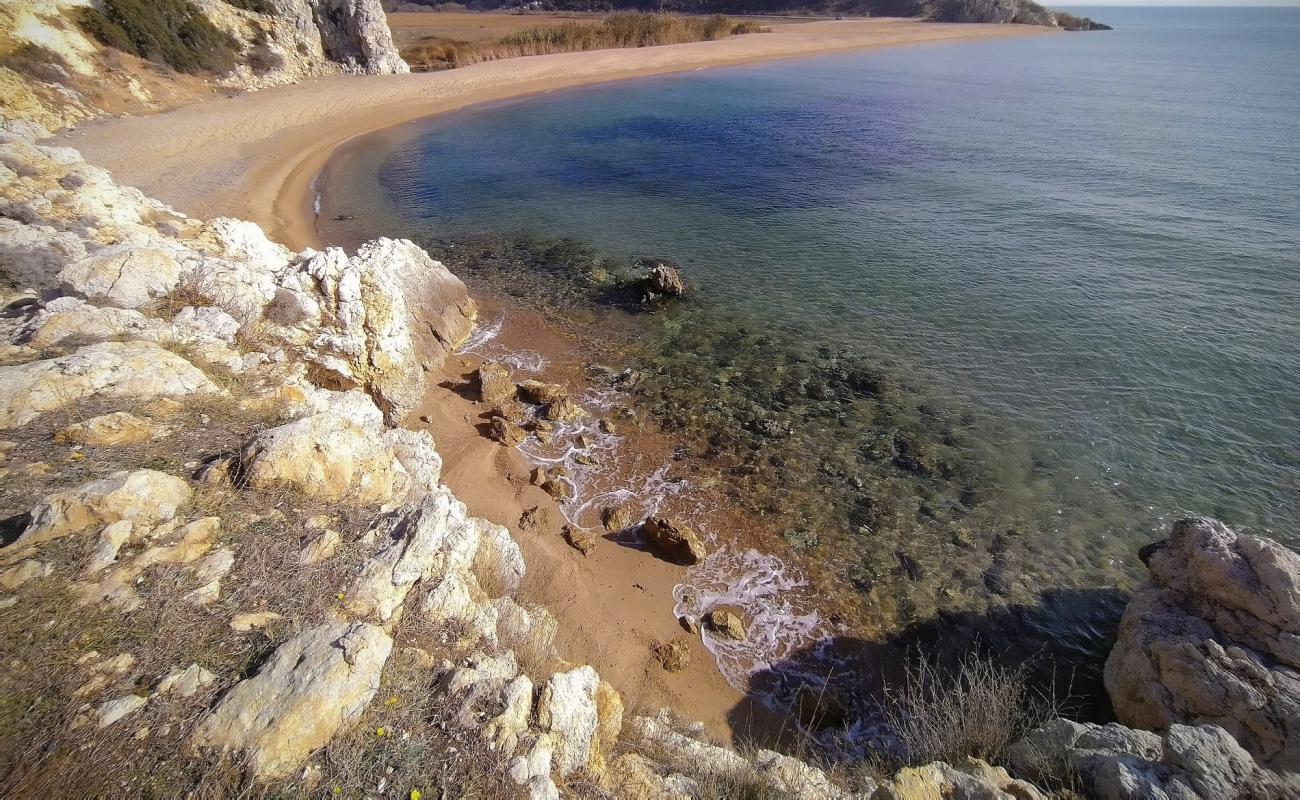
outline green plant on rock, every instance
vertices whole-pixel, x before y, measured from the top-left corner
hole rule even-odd
[[[77,21],[83,29],[105,45],[153,61],[165,64],[182,73],[219,73],[228,71],[234,66],[239,48],[238,42],[215,26],[187,0],[106,0],[102,10],[87,8],[81,10]]]

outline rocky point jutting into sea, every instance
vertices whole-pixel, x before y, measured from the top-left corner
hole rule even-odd
[[[536,603],[537,563],[526,563],[527,539],[566,538],[579,565],[587,550],[617,545],[561,523],[561,504],[547,499],[508,527],[474,515],[447,484],[459,465],[443,458],[460,439],[495,438],[493,460],[520,474],[530,463],[521,453],[581,416],[608,433],[619,426],[598,403],[504,364],[466,362],[458,352],[483,320],[462,280],[411,241],[376,238],[355,247],[290,251],[249,221],[193,218],[118,182],[70,148],[45,145],[41,120],[7,110],[0,141],[0,337],[0,659],[0,794],[7,796],[329,796],[955,798],[1033,798],[1076,793],[1103,798],[1299,797],[1300,555],[1207,518],[1186,519],[1141,554],[1150,574],[1128,604],[1104,676],[1117,721],[1103,725],[1045,718],[1004,749],[999,766],[966,754],[895,769],[832,762],[861,752],[816,744],[850,741],[870,720],[833,711],[833,696],[818,697],[813,714],[797,721],[818,735],[737,748],[716,744],[690,721],[692,708],[648,708],[589,665],[568,661],[561,626],[572,610]],[[670,517],[619,517],[613,507],[602,524],[650,549],[632,558],[692,563],[709,547],[690,526]],[[420,418],[433,390],[443,382],[464,394],[464,424],[432,433]],[[731,608],[691,610],[682,624],[736,641],[755,634]],[[679,293],[679,277],[659,265],[640,277],[641,302]],[[658,669],[673,670],[685,651],[667,646]],[[344,4],[371,27],[373,4]],[[399,69],[391,48],[364,57]],[[559,501],[567,484],[558,474],[546,481]]]

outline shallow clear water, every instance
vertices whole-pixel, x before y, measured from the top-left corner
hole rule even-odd
[[[822,339],[898,358],[944,392],[976,401],[1045,443],[1080,477],[1159,517],[1186,512],[1209,513],[1294,542],[1300,502],[1300,9],[1105,9],[1087,12],[1116,26],[1115,32],[920,47],[768,63],[585,88],[461,113],[410,127],[377,166],[386,199],[412,227],[438,233],[512,231],[579,237],[615,253],[676,258],[699,293]]]

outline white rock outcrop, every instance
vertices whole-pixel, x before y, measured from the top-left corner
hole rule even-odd
[[[184,480],[153,470],[139,470],[131,472],[123,471],[69,490],[50,495],[32,510],[30,523],[18,539],[18,544],[29,545],[37,544],[96,526],[105,526],[122,521],[148,526],[173,518],[179,509],[189,503],[193,491]]]
[[[1278,769],[1300,770],[1300,556],[1270,540],[1236,533],[1215,519],[1195,518],[1176,522],[1168,539],[1142,550],[1151,578],[1131,599],[1122,618],[1117,641],[1106,664],[1105,683],[1118,719],[1129,727],[1162,730],[1176,724],[1207,723],[1221,727],[1262,762]]]
[[[299,767],[311,753],[328,743],[338,730],[355,722],[378,690],[380,673],[392,649],[392,639],[378,626],[347,622],[327,624],[305,631],[279,647],[255,676],[238,684],[226,694],[193,736],[196,746],[244,751],[255,773],[262,778],[282,777]]]

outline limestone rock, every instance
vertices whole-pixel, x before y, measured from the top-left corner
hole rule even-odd
[[[327,500],[346,500],[359,504],[380,503],[393,499],[405,482],[405,472],[377,427],[364,427],[340,415],[328,412],[313,415],[257,434],[243,448],[240,456],[245,480],[252,486],[263,489],[287,484],[313,497]]]
[[[653,551],[665,559],[684,565],[693,565],[700,562],[706,557],[707,553],[702,541],[694,530],[671,519],[662,517],[650,517],[645,520],[643,529],[647,542]]]
[[[1262,768],[1221,728],[1209,725],[1186,726],[1174,724],[1163,735],[1131,729],[1114,723],[1103,726],[1057,718],[1036,729],[1008,749],[1008,765],[1027,778],[1047,782],[1065,775],[1074,776],[1084,794],[1104,800],[1125,800],[1129,798],[1181,798],[1207,800],[1214,798],[1259,798],[1293,796],[1300,792],[1300,777],[1275,773]]]
[[[131,694],[104,702],[97,711],[98,721],[98,727],[102,729],[107,727],[127,716],[134,713],[144,707],[148,701],[147,697]]]
[[[245,751],[258,778],[269,779],[285,777],[298,768],[312,753],[329,742],[338,731],[354,723],[377,692],[382,669],[392,649],[392,639],[378,626],[350,623],[330,623],[305,631],[279,647],[256,675],[234,686],[196,730],[194,741],[197,746]]]
[[[191,697],[216,682],[216,676],[196,663],[192,663],[186,668],[172,672],[161,681],[156,689],[156,693],[161,695],[172,694],[182,697]]]
[[[127,245],[121,245],[102,249],[87,257],[69,265],[58,275],[64,290],[102,304],[125,309],[139,308],[167,294],[177,286],[181,272],[180,267],[170,253],[156,248]]]
[[[121,471],[72,489],[50,495],[31,511],[31,522],[18,541],[23,544],[38,544],[97,525],[108,525],[124,519],[138,525],[149,526],[174,517],[179,509],[189,503],[192,493],[185,480],[152,470],[139,470],[132,472]]]
[[[115,563],[120,549],[125,542],[131,537],[134,527],[133,523],[129,520],[120,520],[106,526],[101,532],[96,548],[85,568],[84,576],[93,576],[105,568]]]
[[[700,795],[696,783],[680,775],[661,775],[651,762],[637,753],[626,753],[614,759],[603,778],[603,786],[617,797],[627,800],[688,800]]]
[[[1116,644],[1106,664],[1105,682],[1119,720],[1132,728],[1164,729],[1175,723],[1208,723],[1222,727],[1262,762],[1278,769],[1300,769],[1300,556],[1269,540],[1237,534],[1216,520],[1196,518],[1176,522],[1168,539],[1144,550],[1150,573],[1149,581],[1131,598],[1122,619]]]
[[[38,580],[49,576],[52,571],[52,564],[31,559],[27,559],[7,569],[0,573],[0,590],[11,592],[15,591],[32,580]]]
[[[61,231],[47,225],[29,225],[14,219],[0,217],[0,263],[5,264],[6,272],[17,285],[38,288],[49,288],[56,284],[58,273],[69,264],[84,258],[86,254],[85,243],[76,235],[67,231]]]
[[[704,618],[707,629],[721,637],[738,641],[746,639],[746,628],[742,620],[733,612],[723,609],[716,609],[709,612]]]
[[[585,416],[586,412],[569,398],[561,397],[546,405],[543,410],[543,414],[547,420],[563,423],[571,423]]]
[[[72,443],[95,447],[114,446],[143,442],[157,437],[162,431],[151,422],[128,412],[114,412],[67,426],[55,432],[54,441],[61,444]]]
[[[305,566],[317,564],[332,557],[341,542],[341,536],[338,531],[326,529],[314,538],[299,552],[299,563]]]
[[[114,397],[146,400],[162,397],[178,397],[199,393],[214,393],[219,390],[200,370],[181,357],[149,342],[104,342],[83,347],[69,356],[0,368],[0,429],[9,428],[29,422],[41,414],[89,397]]]
[[[686,290],[685,284],[676,269],[663,263],[656,263],[641,281],[641,289],[643,302],[651,302],[664,298],[682,296]]]
[[[592,667],[584,666],[569,672],[554,673],[542,691],[538,705],[538,722],[541,729],[552,734],[556,743],[555,768],[561,777],[585,768],[589,761],[597,725],[597,713],[595,695],[600,679]]]
[[[534,380],[525,380],[517,384],[518,395],[525,401],[536,405],[546,405],[568,397],[568,390],[560,384],[550,384]]]
[[[755,769],[760,779],[774,790],[784,796],[797,797],[801,800],[840,800],[849,796],[832,783],[826,774],[800,760],[773,751],[760,749],[755,757]]]
[[[636,524],[636,511],[629,503],[616,506],[602,508],[601,517],[602,523],[606,530],[612,532],[617,532],[625,530]]]
[[[591,532],[571,525],[565,525],[563,532],[566,542],[585,557],[590,555],[596,549],[597,539]]]
[[[480,401],[489,405],[495,405],[511,399],[515,393],[515,387],[510,378],[508,367],[494,362],[485,362],[476,371],[476,381],[478,388]]]
[[[527,439],[528,434],[519,426],[500,416],[493,416],[489,422],[488,429],[489,437],[498,442],[508,447],[515,447]]]
[[[1046,800],[1046,796],[1031,784],[1013,779],[1000,767],[993,767],[979,759],[969,759],[957,766],[938,761],[922,766],[902,769],[894,775],[892,780],[883,784],[871,796],[873,800],[926,800],[942,798],[946,800]]]
[[[501,700],[504,710],[484,727],[484,737],[488,739],[498,751],[508,756],[514,753],[521,739],[528,732],[528,724],[533,704],[533,683],[527,675],[520,675],[505,686],[501,693]]]

